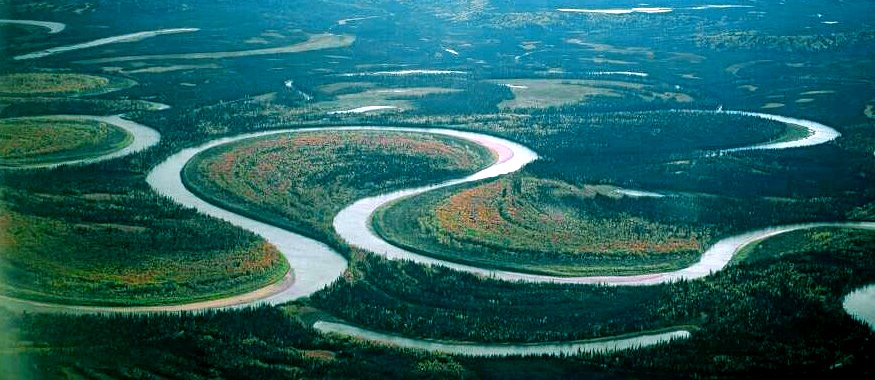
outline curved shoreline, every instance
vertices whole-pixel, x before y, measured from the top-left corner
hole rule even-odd
[[[30,20],[6,19],[0,19],[0,24],[9,24],[22,25],[35,26],[45,28],[49,30],[48,33],[53,35],[62,31],[66,28],[66,25],[62,23],[46,21]]]
[[[871,284],[857,289],[846,295],[843,299],[842,305],[844,310],[855,319],[867,325],[871,330],[875,331],[875,284]]]
[[[328,112],[329,115],[356,114],[359,113],[365,113],[374,111],[393,110],[400,110],[400,108],[395,106],[381,105],[373,105],[371,106],[364,106],[351,109],[341,110]]]
[[[213,300],[198,301],[190,303],[169,305],[131,306],[97,306],[64,304],[30,300],[0,295],[0,308],[13,308],[21,311],[41,313],[58,313],[81,314],[104,313],[154,313],[177,312],[205,310],[240,305],[244,305],[258,301],[268,296],[291,286],[294,280],[293,273],[287,273],[282,281],[246,293]]]
[[[567,283],[630,285],[647,285],[706,276],[725,267],[735,252],[748,244],[779,234],[795,230],[828,226],[875,229],[875,222],[808,223],[762,229],[723,239],[707,250],[698,264],[679,271],[639,276],[611,276],[566,278],[490,270],[452,263],[406,252],[379,239],[371,230],[369,224],[371,214],[378,207],[393,200],[443,187],[494,177],[516,171],[537,158],[535,153],[522,145],[493,136],[447,129],[384,127],[322,127],[265,131],[217,139],[193,148],[187,148],[169,157],[150,172],[146,180],[155,191],[186,207],[193,208],[204,214],[224,220],[257,234],[276,246],[292,265],[294,276],[288,273],[283,281],[246,294],[209,301],[165,306],[125,307],[99,307],[50,304],[0,297],[5,302],[17,302],[38,311],[111,312],[155,312],[196,310],[266,304],[281,304],[313,293],[327,286],[342,274],[347,264],[345,259],[325,244],[292,232],[238,215],[202,200],[186,189],[182,182],[181,172],[185,164],[198,153],[216,146],[250,138],[277,134],[335,130],[370,130],[433,133],[466,139],[487,147],[497,155],[496,163],[467,177],[429,186],[397,191],[357,201],[342,210],[334,219],[335,230],[348,243],[394,259],[406,259],[423,264],[433,264],[510,281],[541,281]],[[440,342],[407,338],[371,331],[341,323],[318,321],[313,326],[320,331],[337,333],[378,343],[464,355],[520,355],[571,354],[583,351],[612,351],[646,346],[689,337],[690,331],[682,329],[656,334],[561,343],[514,344],[472,344],[457,342]],[[807,137],[787,143],[756,145],[738,150],[765,149],[779,149],[820,144],[839,136],[823,139],[813,130]],[[773,115],[730,111],[747,115],[781,121],[791,120],[811,131],[811,126],[797,123],[808,121]]]
[[[260,235],[278,247],[285,257],[291,262],[296,273],[295,284],[260,293],[261,298],[257,300],[227,298],[211,301],[206,305],[199,303],[162,306],[157,308],[181,310],[231,306],[264,302],[278,304],[311,294],[334,281],[345,270],[346,260],[322,243],[288,231],[238,215],[206,202],[188,191],[182,183],[180,173],[186,162],[199,152],[219,145],[250,138],[276,134],[326,130],[376,130],[433,133],[466,139],[485,146],[497,154],[497,162],[489,167],[467,177],[424,187],[402,190],[360,200],[345,208],[334,218],[334,228],[342,238],[351,244],[394,259],[407,259],[423,264],[436,265],[510,281],[524,281],[593,284],[644,285],[705,276],[725,266],[737,248],[746,243],[791,230],[841,224],[807,224],[769,228],[723,239],[708,250],[697,265],[673,272],[632,276],[558,277],[486,269],[449,262],[411,253],[387,243],[374,234],[369,225],[371,213],[378,207],[393,200],[443,187],[494,177],[516,171],[537,158],[536,154],[522,145],[493,136],[447,129],[385,127],[323,127],[321,128],[289,129],[257,132],[213,140],[194,148],[185,149],[169,157],[150,172],[146,180],[156,192],[167,197],[184,206],[193,208],[207,215],[224,220]],[[822,139],[812,142],[813,133],[805,138],[787,143],[778,148],[768,148],[761,145],[737,149],[775,149],[809,145],[826,142]],[[798,120],[775,115],[724,111],[760,117],[778,118],[782,121]],[[115,115],[106,119],[137,125]],[[119,156],[131,152],[119,151],[110,156]],[[110,308],[102,310],[126,309],[131,310],[136,308]],[[113,158],[106,155],[99,160]],[[136,145],[126,150],[137,150]]]
[[[609,353],[624,350],[641,348],[658,344],[668,343],[676,339],[686,339],[691,335],[690,331],[683,329],[674,329],[663,332],[600,338],[596,339],[562,342],[530,343],[523,344],[497,343],[487,344],[407,338],[400,336],[377,332],[341,323],[319,321],[314,324],[313,328],[323,333],[328,333],[376,342],[389,346],[408,349],[415,349],[454,355],[469,356],[491,356],[576,355],[582,353]]]
[[[199,198],[184,186],[181,176],[184,165],[197,154],[213,147],[246,139],[280,134],[325,131],[351,131],[362,130],[429,133],[451,136],[464,135],[476,142],[483,141],[491,151],[505,152],[504,145],[489,142],[500,141],[525,149],[517,144],[490,136],[445,129],[390,127],[349,126],[345,127],[326,127],[287,129],[257,132],[216,139],[195,147],[184,149],[172,155],[152,169],[145,180],[155,192],[185,207],[192,208],[203,214],[220,219],[257,234],[276,247],[292,265],[292,270],[282,281],[245,294],[212,300],[170,305],[140,306],[83,306],[42,302],[0,296],[4,306],[13,305],[21,309],[46,312],[76,312],[80,313],[97,312],[170,312],[251,306],[265,304],[277,305],[310,295],[332,283],[346,270],[347,262],[345,258],[325,244],[302,235],[228,211]],[[493,176],[516,170],[523,167],[512,162],[508,163],[499,159],[496,163],[472,176],[491,174]]]
[[[654,7],[641,5],[641,7],[621,8],[557,8],[556,12],[589,14],[612,15],[626,15],[638,13],[649,14],[669,13],[678,10],[702,10],[719,9],[742,8],[753,8],[753,6],[747,5],[709,5],[691,6],[675,8],[667,7]]]
[[[817,223],[770,227],[722,239],[706,250],[696,264],[676,271],[641,275],[619,276],[589,276],[567,277],[535,274],[503,270],[482,268],[418,254],[393,245],[378,236],[371,226],[371,218],[378,208],[402,198],[419,194],[435,189],[478,180],[512,172],[534,160],[537,156],[526,147],[502,139],[456,131],[454,135],[486,146],[496,152],[509,170],[496,170],[492,168],[465,178],[449,181],[435,185],[398,191],[359,200],[339,212],[335,218],[333,224],[338,235],[349,244],[383,256],[390,259],[407,260],[426,265],[438,265],[456,270],[501,280],[512,281],[576,284],[627,285],[633,286],[650,285],[686,279],[701,278],[724,268],[738,249],[751,242],[794,230],[824,226],[844,226],[852,228],[875,228],[875,223]],[[822,144],[837,138],[840,134],[828,126],[812,121],[769,114],[740,111],[713,111],[677,110],[677,112],[702,113],[721,113],[753,117],[793,124],[806,128],[810,132],[807,136],[797,140],[771,144],[767,143],[723,150],[725,152],[750,150],[783,149]],[[632,193],[643,196],[659,196],[663,194],[638,190]]]
[[[771,114],[743,111],[718,111],[729,114],[755,117],[799,126],[808,129],[809,135],[802,139],[776,143],[765,143],[746,147],[727,149],[721,151],[726,152],[732,152],[754,150],[760,150],[783,149],[812,146],[822,144],[836,139],[842,135],[833,128],[814,121]]]
[[[464,75],[469,73],[465,71],[453,70],[420,69],[403,69],[405,70],[383,71],[349,73],[337,74],[338,76],[347,77],[370,76],[398,76],[421,75]]]
[[[312,35],[307,41],[285,46],[270,48],[231,51],[213,52],[179,53],[127,56],[90,59],[73,62],[80,64],[98,64],[120,62],[154,60],[185,60],[208,59],[222,59],[254,56],[284,54],[297,53],[318,50],[347,47],[353,44],[356,39],[354,35],[336,35],[328,33]]]
[[[159,194],[163,195],[184,206],[193,208],[202,213],[228,222],[259,235],[277,248],[290,263],[295,277],[293,283],[270,292],[263,293],[261,298],[242,301],[230,299],[221,299],[212,301],[208,308],[235,307],[262,304],[280,304],[310,295],[331,284],[346,270],[347,262],[345,258],[324,243],[296,233],[228,211],[199,198],[184,186],[181,176],[185,164],[197,154],[213,147],[246,139],[280,134],[325,131],[385,131],[431,133],[453,136],[462,132],[451,130],[420,128],[350,126],[346,127],[323,127],[275,130],[251,133],[214,140],[193,148],[185,149],[171,156],[152,170],[147,178],[149,185]],[[205,308],[201,305],[174,305],[177,309],[192,310]],[[499,162],[486,169],[486,171],[503,164]]]
[[[67,115],[49,115],[45,116],[16,118],[12,119],[37,118],[49,118],[63,120],[74,120],[78,121],[87,120],[101,122],[113,125],[124,130],[132,135],[133,141],[128,145],[121,149],[100,156],[88,158],[41,164],[26,165],[11,167],[3,167],[2,169],[12,170],[25,169],[52,168],[68,165],[84,165],[104,161],[129,155],[146,149],[158,144],[160,140],[160,135],[158,131],[144,125],[122,118],[121,115],[109,116]]]
[[[66,52],[101,46],[109,44],[133,42],[162,35],[180,33],[195,32],[199,30],[198,28],[176,28],[172,29],[165,29],[150,31],[146,31],[104,38],[72,45],[68,45],[50,48],[43,50],[20,55],[13,57],[14,60],[25,60],[41,58],[48,56]]]

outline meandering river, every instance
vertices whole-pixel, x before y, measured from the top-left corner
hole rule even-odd
[[[226,221],[257,234],[276,246],[292,266],[294,273],[293,280],[288,286],[278,287],[261,294],[263,298],[255,300],[217,300],[212,302],[211,307],[240,306],[261,303],[279,304],[312,294],[328,285],[340,276],[346,268],[347,262],[342,256],[323,243],[299,234],[246,217],[224,209],[199,198],[184,186],[180,174],[186,163],[199,153],[217,146],[256,137],[282,134],[318,131],[357,130],[402,131],[439,134],[465,138],[486,145],[500,155],[508,156],[506,150],[510,147],[526,150],[532,157],[528,160],[515,160],[511,162],[498,162],[474,175],[483,178],[493,177],[520,169],[523,165],[536,157],[533,152],[515,143],[490,136],[444,129],[381,127],[325,127],[321,128],[291,129],[252,133],[214,140],[194,148],[185,149],[173,155],[155,168],[147,177],[147,181],[157,193],[164,195],[185,206],[194,208],[203,213]],[[454,181],[459,184],[471,179],[465,178]],[[202,304],[191,309],[203,308]]]
[[[694,265],[677,271],[641,275],[619,276],[594,276],[568,277],[534,274],[484,268],[452,262],[415,253],[396,246],[382,239],[371,227],[372,214],[379,208],[396,200],[440,188],[478,180],[512,172],[537,158],[535,153],[523,146],[499,138],[456,131],[453,136],[467,139],[488,147],[499,156],[497,164],[471,176],[434,185],[398,191],[359,200],[339,212],[333,222],[336,232],[349,244],[392,259],[408,260],[427,265],[441,265],[452,269],[508,281],[543,282],[577,284],[598,284],[640,286],[704,277],[725,267],[740,248],[752,242],[789,231],[828,225],[855,228],[871,228],[875,223],[816,223],[766,228],[722,239],[708,249]],[[806,136],[796,140],[777,143],[768,143],[723,150],[723,152],[764,149],[785,149],[822,144],[837,138],[841,135],[832,128],[817,122],[769,114],[738,111],[695,111],[679,110],[675,112],[704,113],[724,113],[773,120],[805,128],[809,132]],[[621,190],[624,194],[643,196],[660,196],[661,194],[638,190]]]
[[[342,256],[323,243],[292,232],[233,213],[199,198],[185,188],[180,175],[184,165],[197,154],[213,147],[255,137],[299,132],[350,130],[402,131],[439,134],[465,139],[484,146],[494,152],[497,160],[487,168],[466,177],[433,185],[397,191],[360,200],[343,209],[335,218],[333,224],[338,234],[350,244],[393,259],[403,259],[430,265],[438,265],[504,280],[588,284],[603,284],[639,286],[703,277],[724,268],[737,251],[748,244],[789,231],[826,226],[875,229],[875,222],[812,223],[772,227],[725,238],[708,249],[697,264],[679,271],[633,276],[557,277],[485,269],[446,261],[415,254],[394,246],[379,238],[370,227],[371,214],[379,207],[391,201],[444,187],[490,178],[517,171],[537,158],[537,154],[524,146],[495,136],[447,129],[380,127],[326,127],[267,131],[217,139],[196,147],[185,149],[171,156],[152,170],[147,178],[149,185],[157,192],[184,206],[194,208],[203,213],[226,221],[257,234],[276,246],[291,264],[293,271],[283,281],[247,294],[210,301],[179,305],[142,307],[86,307],[46,304],[0,297],[4,304],[15,304],[35,311],[116,312],[140,312],[197,310],[222,307],[233,307],[266,303],[278,304],[309,295],[322,289],[340,276],[346,268],[347,262]],[[521,355],[572,354],[584,351],[612,351],[646,346],[688,337],[691,333],[683,328],[656,333],[586,341],[527,344],[481,344],[413,339],[372,331],[341,323],[320,321],[313,326],[321,331],[344,335],[396,346],[465,355]],[[775,115],[735,111],[724,112],[780,121],[806,128],[809,135],[797,140],[772,144],[761,144],[727,150],[784,149],[825,143],[839,137],[838,132],[820,123]],[[844,306],[850,311],[861,308],[869,311],[875,296],[875,286],[848,295]],[[658,193],[640,192],[651,196]]]

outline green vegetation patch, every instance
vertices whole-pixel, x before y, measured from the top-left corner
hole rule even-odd
[[[341,112],[368,106],[388,106],[400,110],[408,110],[414,108],[414,100],[433,94],[444,94],[461,92],[459,89],[436,87],[379,88],[366,88],[367,82],[342,82],[321,86],[320,91],[335,95],[336,99],[316,104],[316,108],[332,112]]]
[[[834,227],[822,227],[809,229],[793,231],[777,235],[745,246],[733,257],[731,264],[767,262],[785,260],[790,258],[802,256],[812,251],[827,251],[842,252],[868,249],[871,252],[875,252],[875,246],[873,242],[875,232],[868,230]]]
[[[281,134],[246,140],[212,149],[197,155],[184,169],[183,180],[192,191],[214,202],[261,220],[288,228],[319,239],[334,239],[330,221],[339,210],[356,199],[395,189],[432,183],[446,179],[464,176],[486,166],[494,160],[492,154],[485,148],[470,142],[448,137],[418,133],[371,131],[314,131]]]
[[[785,123],[785,128],[782,134],[781,134],[767,142],[770,144],[799,140],[803,139],[812,133],[806,128],[798,125]]]
[[[697,259],[713,232],[709,227],[684,224],[672,225],[640,215],[633,209],[616,213],[605,212],[620,194],[604,186],[575,186],[565,182],[516,176],[458,190],[449,190],[403,200],[379,210],[374,218],[374,228],[382,236],[395,244],[433,256],[487,267],[556,275],[621,275],[668,271],[688,266]]]
[[[47,164],[93,158],[122,149],[133,142],[133,136],[123,129],[110,124],[88,119],[73,119],[45,117],[0,119],[0,166],[10,167]]]
[[[113,78],[82,74],[62,73],[13,73],[15,74],[0,75],[0,96],[76,96],[100,94],[119,90],[133,86],[137,82],[121,78]]]
[[[773,195],[785,197],[789,185],[801,177],[811,181],[818,175],[817,183],[842,183],[846,181],[834,181],[835,172],[820,171],[808,162],[797,160],[778,160],[777,157],[791,157],[797,150],[739,152],[728,155],[711,154],[716,151],[788,140],[807,134],[803,129],[776,121],[728,113],[668,111],[592,113],[582,111],[560,115],[548,111],[527,117],[522,125],[498,128],[485,124],[481,127],[529,147],[543,158],[528,165],[526,170],[541,178],[558,179],[580,186],[593,183],[614,183],[626,188],[656,191],[672,190],[733,196],[742,195]],[[795,186],[795,190],[814,190],[814,186]],[[832,156],[821,156],[820,160],[833,160]],[[838,164],[835,170],[842,170],[844,164]],[[763,160],[763,155],[776,157]]]
[[[503,101],[499,106],[506,109],[533,108],[546,108],[585,102],[593,98],[629,98],[644,102],[665,101],[680,103],[689,103],[694,100],[690,95],[682,93],[669,91],[659,91],[648,85],[635,82],[600,80],[572,80],[550,79],[504,79],[489,81],[492,83],[506,85],[514,93],[514,99]]]
[[[26,97],[8,97],[0,96],[0,117],[6,118],[45,115],[112,115],[138,111],[155,111],[165,109],[165,105],[158,103],[136,99],[129,99],[117,100],[76,97],[62,98],[30,96]]]
[[[356,266],[354,275],[346,276],[310,298],[314,305],[346,321],[380,331],[390,332],[409,337],[476,342],[544,342],[586,339],[655,330],[687,323],[682,320],[664,318],[657,310],[665,298],[663,287],[605,287],[552,284],[516,283],[495,280],[438,266],[423,266],[409,262],[370,257]]]
[[[802,240],[799,235],[787,236],[786,247],[794,251],[777,259],[761,260],[727,268],[700,280],[675,282],[657,286],[633,287],[573,286],[553,284],[514,284],[442,268],[374,258],[359,266],[362,275],[345,277],[311,299],[316,305],[350,321],[384,331],[432,339],[505,342],[571,340],[684,324],[698,325],[691,339],[645,350],[631,350],[597,359],[601,363],[618,368],[660,369],[668,372],[685,370],[711,371],[724,377],[729,369],[735,374],[755,370],[773,370],[785,366],[827,369],[839,360],[847,365],[869,365],[855,357],[871,351],[870,330],[847,315],[841,306],[841,298],[854,288],[871,283],[875,276],[874,235],[871,231],[833,230],[827,239]],[[719,357],[725,367],[713,368],[715,357]],[[827,231],[810,230],[815,236]]]
[[[343,93],[349,93],[360,92],[374,87],[377,85],[371,82],[360,82],[336,82],[322,85],[318,87],[319,91],[328,95],[337,95]]]
[[[279,280],[288,272],[289,265],[274,247],[249,235],[212,225],[201,220],[156,219],[119,221],[82,220],[77,217],[79,207],[72,206],[66,211],[68,218],[34,215],[14,210],[6,210],[0,220],[0,293],[24,299],[80,305],[147,305],[180,303],[219,298],[254,290]],[[104,218],[111,220],[112,210],[124,209],[108,193],[89,196],[108,204],[104,210]],[[37,203],[45,206],[46,198]]]

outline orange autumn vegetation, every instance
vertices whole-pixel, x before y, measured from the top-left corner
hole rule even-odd
[[[484,167],[494,159],[489,151],[473,143],[449,137],[421,133],[356,130],[330,131],[308,131],[267,136],[243,141],[201,153],[187,165],[184,175],[187,185],[200,195],[236,209],[253,217],[289,228],[319,239],[330,239],[332,235],[330,224],[337,211],[355,199],[393,189],[431,183],[472,173]]]
[[[529,178],[513,179],[503,179],[464,190],[443,200],[435,207],[433,214],[440,240],[473,243],[516,250],[589,254],[623,253],[639,255],[670,254],[681,251],[700,250],[704,247],[699,232],[653,222],[636,216],[620,215],[609,218],[590,217],[584,212],[567,207],[554,199],[547,199],[556,185],[550,182]],[[513,186],[513,181],[519,181],[517,186]]]
[[[185,243],[177,245],[160,242],[168,231],[164,226],[157,227],[133,221],[128,224],[112,224],[81,221],[74,223],[7,210],[0,217],[0,273],[5,281],[0,281],[0,293],[20,298],[79,304],[100,304],[137,305],[184,302],[246,292],[269,284],[283,277],[290,266],[273,245],[258,239],[235,239],[223,231],[214,231],[226,235],[214,237],[219,243],[210,248],[195,250]],[[141,242],[159,241],[157,248]],[[189,228],[183,221],[177,228]],[[224,240],[233,244],[222,244]]]

